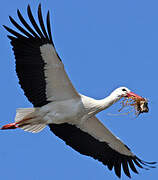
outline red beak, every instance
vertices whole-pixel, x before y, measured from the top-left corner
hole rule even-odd
[[[127,97],[136,97],[138,99],[144,99],[142,97],[132,92],[128,92],[127,95]]]

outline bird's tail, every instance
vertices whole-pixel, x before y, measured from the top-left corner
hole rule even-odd
[[[36,108],[20,108],[19,110],[18,108],[16,112],[15,123],[12,123],[5,125],[1,128],[2,130],[7,129],[13,129],[20,128],[24,130],[25,131],[31,132],[33,133],[37,133],[44,129],[46,125],[43,121],[42,121],[40,116],[38,116],[38,114],[36,110]]]

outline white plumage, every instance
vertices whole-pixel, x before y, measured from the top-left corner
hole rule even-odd
[[[133,93],[126,87],[121,87],[112,92],[109,96],[101,100],[97,100],[80,94],[75,90],[64,69],[64,66],[56,51],[52,40],[49,13],[48,11],[46,22],[47,22],[47,31],[45,28],[42,16],[41,5],[39,5],[38,12],[38,16],[40,27],[37,24],[33,17],[31,10],[29,5],[27,10],[29,19],[33,27],[32,29],[25,20],[18,9],[17,13],[19,18],[24,27],[20,26],[11,16],[10,19],[12,23],[21,33],[19,33],[5,26],[6,30],[12,34],[12,36],[8,36],[11,41],[16,61],[16,70],[19,80],[19,82],[24,92],[28,99],[34,106],[33,108],[18,109],[15,118],[15,122],[4,126],[0,129],[10,129],[21,128],[26,131],[36,133],[42,130],[47,125],[49,125],[51,131],[66,142],[70,146],[82,154],[90,156],[100,161],[111,170],[114,168],[115,172],[118,177],[121,177],[121,164],[125,174],[129,177],[131,177],[129,169],[136,173],[138,173],[134,165],[146,169],[146,168],[142,166],[153,167],[154,162],[151,163],[142,161],[138,157],[134,155],[128,147],[122,143],[120,139],[115,136],[94,116],[99,112],[107,108],[122,98],[128,96],[133,96],[140,97]]]
[[[64,69],[64,66],[62,62],[60,61],[52,44],[45,44],[40,47],[41,56],[46,64],[44,69],[45,69],[44,73],[46,78],[46,92],[47,100],[52,101],[58,101],[70,99],[79,97],[78,93],[76,91],[70,81]]]

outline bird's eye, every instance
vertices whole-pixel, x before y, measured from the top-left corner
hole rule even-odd
[[[128,91],[126,89],[122,89],[122,91]]]

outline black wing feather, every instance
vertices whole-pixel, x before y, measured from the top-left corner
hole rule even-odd
[[[137,173],[138,175],[138,172],[134,165],[133,161],[130,159],[128,161],[129,165],[133,172]]]
[[[32,14],[30,6],[28,4],[27,13],[28,11],[28,16],[30,20],[30,21],[37,32],[40,36],[41,39],[45,39],[45,38],[42,33],[37,24]]]
[[[54,47],[54,44],[52,38],[51,30],[50,21],[50,15],[48,10],[47,17],[47,28],[49,36],[50,41],[53,45]]]
[[[2,26],[9,32],[18,38],[19,38],[23,39],[24,37],[24,36],[20,34],[8,27],[4,25]]]
[[[40,23],[41,29],[41,31],[34,19],[29,4],[27,10],[29,19],[35,30],[35,31],[30,27],[21,14],[19,10],[17,10],[17,13],[20,20],[26,29],[25,29],[18,24],[11,16],[10,20],[12,23],[22,34],[8,27],[4,26],[6,30],[12,34],[14,36],[8,36],[11,41],[11,45],[13,46],[13,49],[16,61],[16,71],[19,79],[19,83],[24,91],[24,92],[28,99],[34,106],[35,107],[40,107],[50,102],[47,100],[46,91],[46,78],[44,72],[45,63],[41,56],[40,47],[45,44],[51,44],[54,46],[52,39],[51,32],[49,15],[47,15],[47,20],[48,34],[47,34],[43,21],[41,9],[41,5],[39,5],[38,12],[38,18]]]
[[[20,31],[27,36],[27,37],[32,38],[32,35],[29,33],[24,29],[17,23],[16,22],[10,15],[9,18],[13,25]]]
[[[138,160],[136,156],[130,156],[124,155],[119,153],[113,149],[105,142],[101,142],[93,137],[87,133],[83,131],[74,125],[68,124],[69,123],[65,123],[61,124],[50,124],[49,126],[51,131],[57,136],[66,142],[66,144],[70,146],[74,149],[80,153],[84,155],[90,156],[100,161],[105,165],[112,171],[113,167],[115,172],[118,177],[121,177],[121,164],[124,172],[130,179],[131,177],[129,170],[128,163],[133,172],[138,173],[135,167],[136,164],[137,166],[142,168],[142,166],[136,161]],[[132,159],[135,163],[135,165],[133,164]],[[150,163],[146,164],[149,165],[149,164]]]
[[[41,28],[46,38],[49,39],[49,38],[46,31],[43,20],[42,16],[41,5],[42,4],[39,4],[38,11],[38,17]]]
[[[127,159],[123,159],[122,162],[123,169],[125,174],[130,178],[131,178],[130,171],[129,173],[129,168],[127,162],[128,160]]]
[[[119,160],[115,161],[114,168],[116,174],[120,179],[121,175],[121,159],[117,159]]]
[[[107,165],[108,169],[111,170],[113,169],[114,163],[114,157],[113,159],[109,159]],[[104,162],[103,164],[105,164]]]
[[[25,27],[34,37],[38,38],[38,36],[31,27],[30,27],[21,14],[19,10],[17,10],[17,13],[19,18],[21,22]]]

